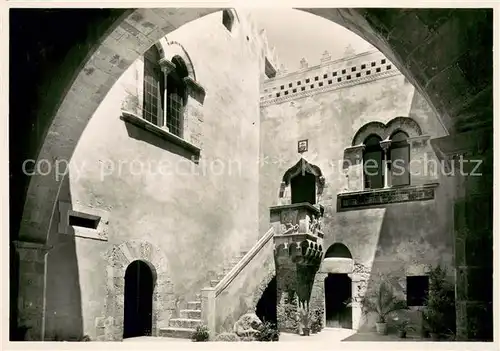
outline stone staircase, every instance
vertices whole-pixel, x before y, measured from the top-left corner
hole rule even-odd
[[[159,335],[162,337],[181,338],[189,339],[195,331],[197,327],[203,324],[202,318],[201,301],[201,294],[196,294],[195,299],[192,301],[187,302],[187,309],[180,309],[180,318],[170,318],[168,327],[160,327]],[[220,272],[215,279],[210,280],[209,285],[211,287],[215,287],[231,270],[244,256],[248,251],[243,251],[227,263],[222,265]]]

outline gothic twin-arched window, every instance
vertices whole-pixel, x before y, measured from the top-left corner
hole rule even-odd
[[[154,45],[144,53],[144,74],[143,97],[143,118],[152,123],[160,127],[166,127],[169,132],[179,137],[183,136],[184,109],[187,102],[187,91],[186,84],[184,80],[188,75],[188,71],[185,63],[181,57],[175,56],[171,59],[175,68],[168,70],[166,74],[162,69],[159,62],[161,58],[157,47]]]
[[[408,134],[403,131],[399,130],[392,134],[389,139],[383,141],[381,137],[376,134],[369,135],[364,141],[365,147],[363,157],[364,185],[365,189],[377,189],[387,187],[392,187],[410,185],[410,174],[409,170],[410,156],[410,147],[408,141]]]

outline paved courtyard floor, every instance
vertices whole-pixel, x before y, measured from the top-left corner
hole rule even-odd
[[[356,332],[350,329],[332,328],[325,328],[320,333],[312,334],[308,337],[298,335],[289,333],[281,333],[279,342],[308,343],[312,343],[317,342],[322,343],[326,342],[331,343],[342,342],[349,342],[366,341],[371,342],[394,341],[410,342],[413,341],[426,341],[417,336],[408,335],[407,338],[403,339],[394,334],[384,335],[380,335],[374,332]],[[127,338],[123,341],[128,342],[193,342],[188,339],[184,339],[164,337],[144,337]]]

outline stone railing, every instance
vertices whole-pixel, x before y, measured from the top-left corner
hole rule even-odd
[[[202,289],[202,320],[209,329],[212,335],[216,332],[216,321],[223,316],[217,316],[217,301],[220,295],[228,289],[235,280],[264,248],[270,243],[274,235],[274,229],[270,228],[257,242],[242,258],[215,287],[209,287]]]

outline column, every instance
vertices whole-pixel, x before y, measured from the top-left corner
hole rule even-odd
[[[388,155],[388,151],[391,144],[391,140],[384,140],[380,142],[380,145],[383,150],[384,156],[384,161],[383,168],[382,168],[384,179],[384,188],[389,188],[390,186],[389,177],[390,179],[389,167],[389,163],[390,161]]]
[[[45,296],[46,256],[51,247],[47,246],[43,244],[19,241],[15,241],[14,244],[19,257],[19,279],[18,302],[18,326],[26,329],[24,341],[43,341],[45,333]]]
[[[493,142],[493,135],[491,130],[486,129],[457,134],[431,140],[431,145],[442,162],[447,162],[454,170],[448,179],[455,183],[454,205],[453,212],[454,223],[453,228],[454,233],[456,317],[456,332],[457,340],[474,340],[491,341],[493,337],[493,311],[492,307],[493,293]]]
[[[278,329],[283,332],[302,333],[305,328],[310,328],[310,313],[309,306],[316,273],[319,268],[322,256],[322,241],[323,235],[316,219],[321,215],[321,210],[309,204],[297,204],[295,205],[276,206],[271,208],[271,226],[277,229],[274,236],[274,252],[277,286],[277,301]]]
[[[176,68],[175,64],[168,60],[169,59],[162,58],[159,62],[161,68],[163,73],[164,73],[164,87],[163,102],[164,106],[162,120],[162,128],[168,130],[167,121],[168,112],[167,108],[168,96],[167,91],[168,93],[167,84],[167,80],[169,73],[176,69]]]

